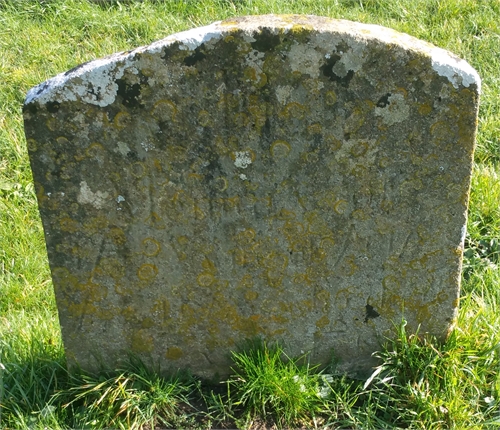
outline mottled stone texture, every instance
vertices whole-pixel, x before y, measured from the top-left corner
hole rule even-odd
[[[371,355],[404,315],[410,327],[445,339],[456,315],[480,80],[470,65],[437,47],[385,28],[310,16],[259,16],[232,19],[171,36],[151,45],[82,65],[30,90],[24,108],[26,133],[68,360],[90,370],[97,369],[99,361],[113,367],[131,351],[164,370],[185,367],[202,376],[227,375],[230,351],[242,340],[256,336],[283,341],[290,356],[309,351],[313,362],[328,363],[333,351],[345,371],[366,371],[372,363]]]

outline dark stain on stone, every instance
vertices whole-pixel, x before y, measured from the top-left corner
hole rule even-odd
[[[61,103],[60,103],[56,101],[50,101],[52,102],[47,102],[46,105],[48,112],[53,113],[55,113],[59,110]]]
[[[261,130],[262,135],[269,138],[271,135],[271,122],[269,117],[267,117],[265,122]]]
[[[347,87],[354,76],[354,72],[353,70],[349,70],[346,75],[347,76],[341,77],[336,77],[338,78],[337,81],[338,82],[344,86]]]
[[[389,105],[390,104],[389,99],[389,98],[391,95],[391,93],[387,93],[379,99],[376,105],[378,107],[383,108]]]
[[[118,88],[117,95],[121,97],[124,105],[134,108],[139,107],[143,107],[138,98],[139,98],[141,90],[141,84],[137,83],[131,85],[123,79],[117,79],[116,81]]]
[[[336,50],[339,52],[346,52],[350,50],[351,50],[351,48],[347,42],[343,40],[336,45]]]
[[[189,56],[184,59],[184,63],[185,65],[190,67],[194,66],[197,62],[202,61],[206,56],[201,50],[201,48],[205,45],[201,45],[201,46],[196,48],[193,54]]]
[[[366,308],[366,312],[365,316],[364,323],[367,323],[369,319],[373,319],[379,317],[380,317],[380,315],[371,305],[367,304],[365,308]]]
[[[324,65],[319,68],[323,73],[324,76],[328,77],[331,81],[336,82],[340,84],[345,87],[347,87],[354,76],[354,71],[350,69],[344,77],[338,76],[333,70],[333,68],[338,61],[342,58],[337,54],[332,54],[331,56]]]
[[[166,62],[168,62],[173,55],[179,51],[179,44],[180,43],[176,42],[171,45],[164,47],[163,51],[163,55],[160,58]]]
[[[425,83],[420,79],[418,79],[413,83],[415,90],[415,92],[422,92],[424,87],[425,87]]]
[[[137,153],[137,152],[132,150],[127,153],[127,158],[132,161],[138,161],[139,159]]]
[[[24,114],[29,112],[29,113],[34,115],[36,114],[38,110],[38,106],[37,103],[30,103],[28,104],[24,104],[22,109]]]
[[[272,33],[269,29],[265,28],[259,33],[254,33],[255,42],[251,43],[252,48],[258,51],[263,52],[267,52],[272,50],[281,43],[279,35]]]
[[[45,91],[49,86],[48,82],[44,82],[46,83],[43,83],[37,91],[36,94],[39,95]]]

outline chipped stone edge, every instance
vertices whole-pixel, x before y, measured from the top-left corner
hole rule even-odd
[[[328,30],[351,35],[354,39],[378,40],[382,42],[398,46],[406,50],[419,51],[429,56],[433,70],[440,76],[446,77],[457,90],[460,85],[467,87],[475,83],[479,95],[481,90],[481,80],[476,70],[464,60],[443,49],[409,35],[382,26],[308,15],[254,15],[214,22],[207,26],[192,29],[174,34],[147,46],[140,47],[131,51],[117,53],[110,56],[85,63],[67,72],[62,73],[30,89],[25,100],[25,105],[36,101],[42,104],[56,99],[64,101],[75,101],[80,97],[89,103],[104,107],[114,102],[118,89],[115,81],[123,76],[124,70],[129,68],[135,54],[146,52],[153,54],[172,44],[178,42],[180,50],[194,50],[202,44],[222,37],[229,32],[240,29],[247,33],[266,27],[283,29],[289,31],[293,29],[294,25],[317,24],[318,30]],[[92,82],[99,92],[98,96],[89,95],[87,83]],[[81,82],[75,82],[73,78],[80,78]]]

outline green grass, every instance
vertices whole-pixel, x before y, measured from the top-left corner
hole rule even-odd
[[[235,374],[228,382],[230,390],[238,400],[236,405],[243,405],[249,420],[255,415],[271,420],[281,426],[292,425],[298,425],[315,417],[321,410],[323,400],[329,393],[328,381],[317,371],[317,367],[310,367],[308,363],[300,364],[301,359],[291,359],[287,357],[282,347],[275,345],[271,347],[262,342],[258,343],[243,351],[233,353],[233,359],[235,363]]]
[[[72,428],[235,427],[263,427],[264,422],[282,427],[463,429],[496,428],[500,426],[500,274],[498,269],[500,248],[500,85],[500,2],[493,0],[194,0],[94,3],[82,0],[0,0],[0,428]],[[226,383],[214,386],[183,374],[164,380],[135,362],[117,372],[95,376],[67,373],[40,220],[37,209],[22,124],[21,105],[29,88],[84,61],[141,45],[182,30],[238,15],[266,13],[308,13],[384,25],[410,34],[455,52],[475,66],[483,80],[478,138],[472,186],[460,311],[456,328],[444,344],[406,332],[403,321],[397,328],[399,336],[378,353],[381,363],[368,381],[354,381],[335,374],[335,366],[321,371],[307,365],[307,357],[287,357],[281,346],[261,344],[234,353],[233,374]]]

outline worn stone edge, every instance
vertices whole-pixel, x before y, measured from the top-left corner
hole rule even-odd
[[[25,105],[36,101],[41,104],[56,100],[76,101],[80,98],[89,103],[104,107],[114,102],[119,87],[115,81],[123,76],[124,71],[133,66],[133,57],[139,53],[154,54],[177,42],[180,49],[193,51],[202,44],[219,39],[236,30],[242,30],[253,41],[252,32],[264,28],[289,31],[297,27],[307,29],[327,30],[333,33],[344,34],[359,40],[377,40],[410,51],[417,51],[429,57],[434,71],[440,76],[446,77],[454,87],[476,85],[478,95],[481,91],[481,80],[476,70],[467,62],[448,51],[404,33],[382,26],[308,15],[256,15],[240,17],[215,22],[207,26],[195,28],[174,34],[153,43],[125,52],[120,52],[101,59],[90,61],[58,75],[34,87],[28,91],[25,101]],[[90,97],[85,82],[92,82],[94,87],[101,87],[100,97]],[[68,88],[64,86],[80,77],[81,82]],[[317,26],[312,28],[311,23]]]

